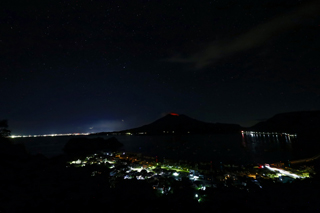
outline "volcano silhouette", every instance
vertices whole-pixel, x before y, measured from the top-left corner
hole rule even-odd
[[[234,133],[240,131],[240,125],[234,124],[210,123],[205,122],[194,119],[189,117],[185,115],[180,115],[175,113],[171,113],[147,125],[136,128],[125,130],[119,132],[128,132],[137,134],[141,133],[148,134],[170,134],[175,133],[173,134],[179,133],[183,134],[188,133],[196,134],[203,133]]]

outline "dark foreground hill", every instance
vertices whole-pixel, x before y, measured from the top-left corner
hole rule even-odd
[[[231,183],[231,179],[221,181],[217,188],[209,188],[203,191],[194,188],[192,183],[187,184],[183,181],[167,180],[173,190],[167,195],[163,195],[152,189],[154,185],[167,179],[160,179],[160,181],[127,179],[110,177],[111,169],[106,164],[96,165],[87,165],[83,167],[74,167],[67,163],[70,159],[66,156],[61,156],[50,159],[40,155],[33,156],[21,151],[20,147],[14,145],[8,141],[2,144],[2,148],[9,149],[16,154],[20,153],[21,157],[16,156],[3,158],[0,163],[1,172],[0,179],[0,212],[131,212],[136,209],[140,212],[267,212],[319,212],[318,196],[320,188],[320,181],[319,176],[309,179],[286,184],[274,183],[270,180],[262,181],[262,189],[248,179],[248,190],[236,188]],[[223,174],[229,174],[229,171],[215,168],[213,173],[214,177]],[[319,162],[315,162],[315,168],[319,175]],[[196,193],[202,196],[201,201],[195,197]],[[220,177],[214,181],[220,181]],[[98,171],[98,175],[93,175]],[[228,183],[228,187],[223,186]]]
[[[146,125],[140,127],[122,131],[119,131],[123,133],[128,132],[135,134],[142,133],[140,132],[145,132],[149,135],[150,134],[162,134],[175,133],[185,134],[189,133],[193,134],[216,133],[235,133],[239,132],[241,128],[240,125],[234,124],[210,123],[205,122],[194,119],[189,117],[185,115],[180,115],[173,113],[171,113],[157,120],[150,124]]]

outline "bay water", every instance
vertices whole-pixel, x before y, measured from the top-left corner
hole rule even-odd
[[[160,161],[167,159],[208,162],[211,161],[216,164],[221,163],[247,164],[252,163],[269,163],[292,160],[296,158],[290,137],[282,137],[274,135],[261,135],[227,134],[215,134],[199,135],[187,134],[185,135],[136,135],[80,136],[58,137],[13,138],[14,143],[23,143],[30,154],[42,154],[49,158],[62,154],[64,145],[73,137],[83,137],[92,138],[101,137],[106,138],[116,137],[118,141],[124,144],[120,151],[127,152],[138,152],[143,155],[157,157]]]

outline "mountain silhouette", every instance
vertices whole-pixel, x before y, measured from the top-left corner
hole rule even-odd
[[[271,118],[265,121],[259,123],[249,128],[251,130],[257,131],[272,132],[276,132],[299,133],[306,133],[319,132],[320,128],[320,111],[300,111],[296,112],[292,112],[276,114]]]
[[[239,132],[241,128],[240,125],[234,124],[209,123],[197,120],[189,117],[185,115],[180,115],[175,113],[171,113],[149,124],[140,127],[122,131],[119,132],[124,132],[137,133],[137,134],[145,132],[148,134],[166,134],[179,133],[183,134],[188,133],[196,134],[203,133],[234,133]]]

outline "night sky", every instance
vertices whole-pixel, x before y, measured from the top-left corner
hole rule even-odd
[[[169,112],[181,113],[205,122],[235,123],[244,126],[251,126],[278,113],[307,110],[320,110],[320,1],[280,0],[260,1],[256,0],[178,1],[174,0],[164,1],[119,1],[104,0],[76,1],[31,2],[12,1],[0,7],[0,24],[0,119],[8,119],[9,128],[13,134],[32,134],[111,131],[128,129],[150,123]]]

